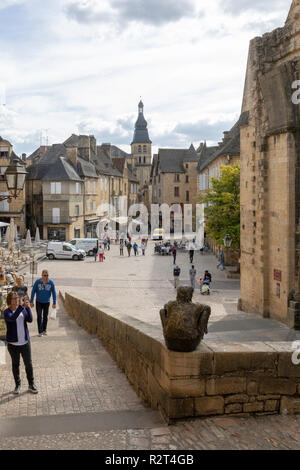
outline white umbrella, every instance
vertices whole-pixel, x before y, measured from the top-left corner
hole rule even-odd
[[[38,243],[40,242],[40,234],[38,226],[36,229],[35,242]]]
[[[14,218],[11,218],[10,224],[9,231],[8,249],[12,251],[14,250],[15,246],[15,229]]]
[[[25,246],[31,246],[31,234],[29,229],[28,228],[27,232],[25,244]]]

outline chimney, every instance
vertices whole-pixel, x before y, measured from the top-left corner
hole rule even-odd
[[[75,169],[77,169],[77,161],[78,163],[77,154],[77,147],[66,147],[67,157],[71,162]]]
[[[23,152],[22,157],[23,162],[26,162],[26,153],[24,153]]]
[[[111,159],[111,143],[104,143],[101,145],[101,149],[107,153],[110,159]]]
[[[48,147],[46,146],[40,146],[39,152],[41,156],[42,155],[47,151]]]
[[[224,131],[223,133],[224,135],[223,142],[226,142],[228,140],[229,136],[229,131]]]

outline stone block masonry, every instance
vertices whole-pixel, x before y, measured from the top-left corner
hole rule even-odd
[[[132,317],[109,311],[104,312],[100,305],[91,305],[91,300],[81,295],[77,297],[66,293],[64,298],[60,293],[60,299],[69,315],[73,317],[79,325],[91,334],[96,334],[123,371],[136,392],[145,404],[159,410],[168,423],[183,418],[220,415],[233,416],[261,415],[282,413],[287,414],[300,414],[300,365],[292,365],[292,346],[287,343],[224,343],[209,341],[203,341],[194,353],[181,353],[170,351],[165,346],[162,331]]]

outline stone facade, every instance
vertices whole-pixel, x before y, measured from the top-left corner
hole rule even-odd
[[[166,204],[170,207],[175,204],[179,204],[184,215],[184,205],[191,204],[192,216],[196,216],[196,205],[198,202],[198,156],[193,146],[189,149],[160,149],[158,154],[153,160],[151,174],[151,186],[152,204]],[[172,219],[171,221],[171,229],[172,227]]]
[[[243,310],[255,311],[263,316],[273,318],[295,327],[299,312],[293,308],[289,308],[289,301],[298,300],[300,289],[300,188],[299,184],[300,170],[300,121],[299,106],[292,103],[293,82],[299,78],[300,64],[299,52],[300,42],[300,0],[294,0],[285,26],[263,36],[253,39],[250,45],[242,112],[249,112],[249,121],[241,126],[241,300],[240,305]]]
[[[10,223],[10,219],[13,218],[19,235],[24,236],[26,231],[25,219],[26,215],[26,209],[25,198],[26,188],[24,185],[24,189],[19,193],[18,198],[12,199],[10,203],[6,200],[0,202],[0,220],[3,222]],[[11,163],[13,159],[17,159],[19,163],[23,164],[25,167],[25,162],[16,156],[13,150],[13,146],[9,141],[5,140],[0,137],[0,195],[9,195],[7,187],[5,174],[6,170]]]
[[[133,387],[142,400],[153,408],[158,409],[168,422],[182,418],[221,415],[246,416],[285,413],[291,414],[300,413],[300,367],[292,364],[292,345],[280,343],[250,343],[232,344],[208,341],[203,341],[194,353],[180,353],[167,350],[162,333],[129,316],[121,315],[111,311],[103,311],[101,307],[91,305],[90,299],[81,294],[75,297],[66,293],[64,298],[60,296],[65,308],[78,324],[90,333],[98,336],[120,367],[126,374]]]

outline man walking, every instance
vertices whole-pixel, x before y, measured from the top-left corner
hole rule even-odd
[[[173,263],[174,265],[176,264],[177,250],[175,246],[174,246],[172,250],[173,259]]]
[[[226,269],[225,268],[225,260],[223,251],[221,251],[219,257],[219,265],[218,263],[217,268],[218,270],[221,265],[223,269],[222,270]]]
[[[32,289],[30,302],[32,307],[35,305],[33,304],[35,295],[36,295],[36,308],[37,314],[38,332],[40,337],[47,334],[47,328],[48,316],[51,296],[52,294],[53,300],[53,309],[57,308],[56,307],[56,292],[54,283],[49,277],[48,270],[43,270],[41,278],[37,279]]]
[[[196,272],[195,268],[193,264],[189,272],[190,276],[191,286],[194,290],[195,289],[195,285],[197,270]]]
[[[120,241],[120,256],[124,256],[123,249],[124,251],[124,242],[122,238]]]
[[[93,249],[93,252],[95,261],[96,263],[97,259],[98,250],[96,245]]]
[[[194,253],[194,249],[190,249],[189,251],[190,263],[192,264],[193,263]]]
[[[138,246],[136,242],[135,242],[133,246],[133,248],[135,256],[137,256],[138,252]]]
[[[182,270],[178,267],[180,266],[176,266],[174,269],[173,273],[174,277],[174,288],[177,289],[179,283],[179,279],[181,271]]]
[[[144,241],[142,241],[141,245],[142,255],[145,256],[146,245]]]
[[[127,248],[129,258],[130,257],[132,246],[131,242],[129,241],[128,241],[126,246]]]

